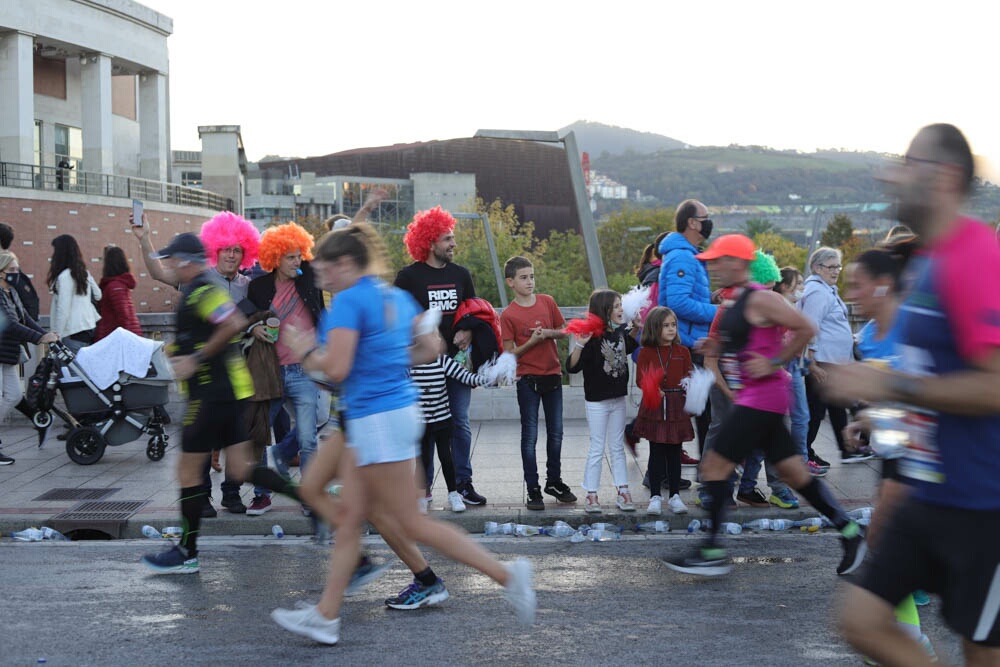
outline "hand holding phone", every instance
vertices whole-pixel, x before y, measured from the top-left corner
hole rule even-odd
[[[143,224],[143,220],[144,206],[142,201],[137,199],[132,199],[132,209],[131,224],[136,227],[141,227]]]

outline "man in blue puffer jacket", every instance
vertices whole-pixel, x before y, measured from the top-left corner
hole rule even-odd
[[[662,258],[659,280],[658,305],[665,306],[674,311],[678,319],[678,330],[683,345],[692,348],[698,340],[707,337],[710,325],[716,313],[717,306],[711,303],[711,291],[708,274],[704,264],[694,257],[699,251],[698,246],[709,238],[713,227],[707,209],[700,201],[689,199],[678,205],[675,216],[676,232],[668,235],[661,243],[659,248]],[[711,414],[710,408],[706,406],[705,412],[696,418],[699,448],[703,450]],[[703,362],[703,357],[692,352],[692,359],[699,367]]]

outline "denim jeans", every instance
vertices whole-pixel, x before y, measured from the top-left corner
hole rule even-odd
[[[536,453],[539,405],[544,409],[546,428],[546,481],[555,481],[561,479],[561,450],[563,435],[563,401],[561,385],[554,390],[544,394],[537,393],[525,378],[518,380],[516,386],[521,425],[521,454],[524,479],[528,489],[539,486]]]
[[[591,493],[599,491],[600,479],[604,461],[605,445],[609,451],[613,478],[616,487],[628,486],[624,436],[626,417],[626,400],[623,396],[599,401],[586,401],[586,415],[590,433],[590,441],[583,482],[584,491]]]
[[[773,494],[789,487],[782,481],[771,461],[765,461],[764,454],[758,449],[743,462],[743,472],[739,486],[739,493],[751,493],[756,484],[762,466],[764,464],[767,483]]]
[[[808,452],[807,439],[809,423],[809,407],[806,392],[805,378],[800,363],[796,360],[788,367],[791,375],[792,406],[790,412],[790,431],[793,441],[798,445],[803,457],[804,462],[808,462]]]
[[[272,451],[278,473],[288,477],[287,461],[294,455],[291,444],[297,441],[300,460],[300,473],[304,473],[308,462],[315,453],[317,444],[317,415],[320,398],[320,391],[298,363],[281,367],[284,399],[272,400],[270,413],[272,425],[279,413],[283,403],[288,405],[295,418],[295,426]],[[255,495],[271,495],[265,489],[254,488]],[[266,451],[262,462],[266,464]]]
[[[456,483],[460,487],[465,483],[472,481],[471,454],[471,429],[469,421],[469,410],[472,388],[460,382],[449,377],[447,381],[447,388],[453,428],[451,443],[451,448],[456,474]]]

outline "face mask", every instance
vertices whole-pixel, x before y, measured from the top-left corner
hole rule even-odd
[[[701,221],[701,226],[700,233],[706,241],[710,236],[713,229],[713,220],[708,219]]]
[[[804,293],[804,290],[798,290],[794,292],[794,297],[795,301],[800,301]]]
[[[5,277],[7,281],[7,282],[14,283],[17,281],[17,273],[11,272],[12,273],[7,273]]]

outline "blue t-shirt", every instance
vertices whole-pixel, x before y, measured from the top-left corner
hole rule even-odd
[[[412,342],[412,320],[422,310],[411,295],[370,276],[364,276],[353,286],[337,294],[333,305],[321,315],[318,338],[324,345],[330,329],[342,328],[357,331],[359,335],[351,370],[340,386],[346,403],[345,415],[348,420],[403,408],[416,403],[418,396],[409,376],[410,360],[409,346]]]
[[[878,360],[887,362],[890,368],[898,368],[899,359],[898,340],[898,327],[894,326],[889,330],[885,336],[879,339],[879,329],[874,319],[866,323],[857,335],[857,348],[863,360]]]

